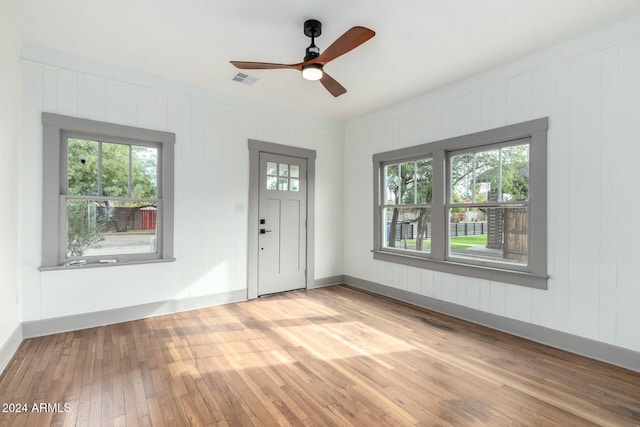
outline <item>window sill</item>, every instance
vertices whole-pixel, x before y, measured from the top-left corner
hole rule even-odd
[[[175,262],[176,258],[168,258],[164,259],[135,260],[127,261],[123,261],[103,263],[97,262],[87,262],[86,264],[76,265],[71,265],[65,264],[57,266],[40,266],[37,270],[42,271],[77,270],[82,269],[93,268],[116,267],[114,266],[132,265],[153,264]]]
[[[525,272],[454,262],[429,259],[422,257],[373,250],[373,258],[378,260],[442,272],[488,280],[523,286],[539,289],[546,290],[548,276]]]

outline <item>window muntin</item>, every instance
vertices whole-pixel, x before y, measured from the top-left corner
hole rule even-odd
[[[528,266],[528,235],[530,155],[529,138],[498,145],[480,147],[472,151],[449,152],[448,159],[449,170],[448,179],[448,202],[446,206],[448,225],[447,256],[452,259],[485,265],[508,264],[509,268],[518,269]]]
[[[384,248],[399,249],[426,254],[430,253],[430,233],[433,167],[431,158],[423,158],[399,163],[384,165],[384,202],[380,207],[383,220],[382,231],[384,238],[383,244]]]

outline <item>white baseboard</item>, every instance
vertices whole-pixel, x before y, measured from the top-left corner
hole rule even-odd
[[[544,327],[447,302],[369,281],[345,275],[343,283],[357,288],[385,296],[417,306],[465,320],[553,347],[635,371],[640,373],[640,352]]]
[[[82,314],[26,322],[22,322],[22,335],[24,339],[102,326],[191,310],[212,306],[244,301],[248,298],[246,289],[223,293],[207,295],[176,300],[171,300],[121,308]]]
[[[15,354],[18,348],[23,340],[22,329],[20,324],[16,329],[9,337],[2,347],[0,347],[0,375],[2,374]]]

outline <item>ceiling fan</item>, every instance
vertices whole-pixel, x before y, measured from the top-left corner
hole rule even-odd
[[[306,49],[306,54],[302,63],[286,64],[240,61],[229,61],[235,66],[240,69],[295,69],[301,71],[304,78],[308,80],[319,80],[326,89],[336,98],[347,91],[343,86],[325,72],[323,68],[327,63],[354,49],[375,36],[375,32],[367,28],[360,26],[352,27],[321,53],[319,48],[315,44],[315,38],[320,36],[322,32],[322,25],[318,20],[311,19],[304,22],[304,35],[311,38],[311,44]]]

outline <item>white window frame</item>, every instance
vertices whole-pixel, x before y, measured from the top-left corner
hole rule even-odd
[[[174,211],[174,156],[175,134],[166,132],[108,123],[49,113],[42,113],[43,131],[43,207],[42,264],[39,270],[50,270],[79,267],[91,267],[175,261],[173,254]],[[67,140],[71,137],[136,146],[154,147],[158,149],[158,184],[156,197],[157,207],[157,252],[146,254],[108,256],[115,263],[100,263],[100,257],[81,257],[88,263],[75,266],[68,264],[71,259],[66,257],[66,210],[64,204],[67,197]],[[105,198],[96,195],[97,200]]]
[[[541,289],[547,289],[546,251],[547,181],[547,141],[548,119],[546,117],[503,127],[377,154],[373,155],[373,206],[374,246],[372,251],[374,259],[438,271]],[[501,263],[478,262],[448,255],[449,223],[448,213],[450,184],[449,167],[449,155],[466,150],[476,150],[499,144],[515,144],[524,139],[529,139],[530,169],[528,211],[528,262],[526,266]],[[431,157],[433,161],[433,184],[431,210],[431,251],[425,254],[384,247],[383,225],[384,193],[384,166],[413,160],[422,157]]]

